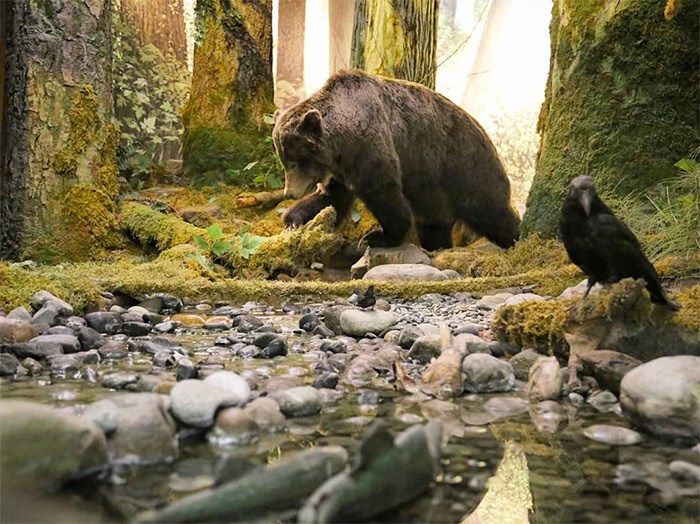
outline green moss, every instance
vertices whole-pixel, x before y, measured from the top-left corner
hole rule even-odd
[[[700,336],[700,284],[688,288],[677,293],[674,297],[682,306],[682,309],[674,315],[673,322],[678,325],[689,331],[696,333]]]
[[[191,242],[194,235],[206,236],[206,230],[189,224],[174,216],[162,213],[142,204],[135,202],[124,202],[120,209],[120,217],[122,226],[126,229],[138,240],[146,245],[153,244],[157,249],[162,250],[181,244],[186,244]]]
[[[438,252],[432,258],[433,265],[440,269],[452,269],[465,276],[473,277],[496,276],[510,275],[514,274],[513,267],[503,250],[492,244],[485,242],[465,248],[455,248]]]
[[[501,307],[497,310],[492,323],[492,328],[499,340],[507,341],[521,347],[527,347],[551,354],[564,352],[566,345],[564,334],[564,326],[568,318],[572,300],[553,300],[539,302],[529,301],[514,305]]]
[[[106,192],[96,186],[88,184],[78,184],[69,190],[64,198],[63,207],[64,227],[61,233],[62,239],[55,239],[68,260],[80,260],[95,254],[94,250],[116,248],[124,245],[124,239],[118,231],[114,202]]]
[[[69,115],[69,131],[68,138],[63,148],[57,153],[53,163],[53,169],[59,175],[64,177],[75,176],[79,160],[91,143],[95,142],[102,124],[99,114],[99,100],[92,86],[88,84],[79,87],[73,99],[73,103]]]
[[[542,145],[522,227],[524,233],[539,232],[547,236],[555,235],[557,218],[568,180],[585,173],[595,176],[600,190],[625,195],[632,190],[642,190],[675,173],[673,163],[687,155],[700,139],[700,115],[698,109],[699,87],[693,71],[698,71],[699,4],[697,0],[688,3],[679,15],[668,21],[663,19],[663,6],[653,0],[639,0],[602,12],[603,2],[577,2],[560,0],[564,8],[555,4],[552,31],[554,58],[539,125],[543,132]]]
[[[114,123],[109,123],[102,129],[102,144],[100,148],[93,178],[95,184],[110,197],[117,197],[119,186],[118,182],[117,149],[119,143],[120,135],[119,129]]]

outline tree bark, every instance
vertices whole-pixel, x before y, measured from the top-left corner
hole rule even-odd
[[[0,258],[42,257],[46,250],[60,251],[83,244],[86,254],[90,249],[91,240],[95,240],[89,221],[92,214],[104,226],[110,218],[109,209],[117,190],[115,146],[118,136],[111,122],[112,100],[110,80],[111,58],[111,0],[86,0],[79,2],[64,2],[60,11],[53,2],[39,2],[35,0],[10,0],[6,6],[11,16],[7,51],[4,116],[4,154],[0,184]],[[87,191],[99,201],[79,202],[81,191],[70,189],[89,186],[97,192]]]
[[[183,0],[121,0],[121,15],[136,31],[142,45],[151,44],[159,48],[165,54],[173,54],[180,62],[187,63],[187,42],[185,30]]]
[[[240,170],[249,163],[269,154],[269,146],[263,143],[270,131],[264,122],[264,116],[273,111],[272,46],[272,0],[197,0],[197,22],[205,35],[195,49],[192,88],[189,101],[183,115],[185,129],[183,155],[185,171],[194,177],[207,172],[223,173],[229,170]]]
[[[283,109],[292,105],[304,97],[304,43],[306,0],[279,0],[277,39],[277,55],[275,77],[277,88],[278,106]]]
[[[633,190],[643,190],[676,173],[673,163],[689,154],[700,140],[699,86],[697,82],[700,14],[698,0],[687,0],[670,20],[664,17],[664,3],[653,0],[630,0],[613,4],[584,2],[576,0],[555,0],[550,30],[552,42],[550,72],[538,125],[541,137],[535,176],[522,226],[524,233],[538,232],[552,236],[556,234],[559,210],[568,182],[577,175],[588,174],[595,177],[600,191],[626,196]]]
[[[356,0],[334,0],[329,3],[329,25],[330,43],[329,68],[331,74],[351,67],[351,60],[353,29],[355,6]]]
[[[439,0],[357,0],[352,41],[352,66],[376,74],[420,83],[434,89],[436,72],[437,23],[439,8]]]

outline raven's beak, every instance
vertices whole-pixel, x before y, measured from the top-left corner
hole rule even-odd
[[[591,205],[592,201],[592,196],[590,192],[586,191],[581,195],[580,200],[581,205],[585,212],[586,216],[590,216]]]

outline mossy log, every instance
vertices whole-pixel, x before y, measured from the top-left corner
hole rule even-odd
[[[208,172],[224,174],[228,171],[242,170],[249,163],[271,156],[271,148],[264,140],[270,133],[269,126],[264,123],[264,115],[273,112],[272,41],[272,0],[260,0],[253,2],[238,0],[208,0],[198,2],[196,16],[201,39],[195,46],[192,86],[189,101],[183,113],[184,134],[183,149],[184,169],[196,180]]]
[[[674,163],[690,154],[700,141],[700,87],[697,80],[700,40],[700,0],[686,0],[672,18],[664,17],[665,2],[654,0],[627,0],[613,3],[576,0],[555,0],[551,25],[551,62],[545,97],[538,124],[541,140],[535,175],[522,225],[523,233],[539,232],[548,236],[556,235],[556,221],[567,184],[575,176],[588,174],[596,178],[599,189],[623,197],[635,190],[641,191],[676,173]]]
[[[8,0],[10,14],[8,28],[3,131],[4,152],[0,180],[0,258],[29,258],[46,259],[48,255],[65,259],[83,258],[82,252],[67,252],[62,248],[78,240],[91,251],[105,239],[95,239],[85,229],[71,230],[70,217],[64,216],[63,205],[68,192],[78,184],[92,185],[112,200],[117,194],[116,144],[119,133],[110,122],[113,108],[110,78],[111,50],[111,0],[89,0],[63,3],[59,12],[54,2]]]

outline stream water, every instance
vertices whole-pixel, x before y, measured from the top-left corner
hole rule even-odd
[[[581,432],[586,425],[606,423],[626,426],[624,419],[612,412],[602,412],[587,404],[577,408],[562,400],[564,418],[555,432],[538,431],[529,412],[483,425],[474,424],[483,402],[493,397],[524,397],[524,393],[466,395],[450,401],[430,400],[419,401],[380,376],[365,388],[356,389],[341,380],[342,397],[315,416],[288,419],[288,431],[262,434],[257,440],[245,445],[211,444],[201,438],[180,441],[178,458],[170,464],[120,466],[108,480],[80,485],[44,501],[26,501],[38,508],[44,508],[51,521],[117,522],[131,519],[137,512],[175,500],[211,484],[216,466],[225,455],[242,455],[262,464],[278,460],[288,453],[317,445],[338,444],[354,453],[368,424],[377,416],[385,420],[396,433],[417,422],[432,418],[441,419],[449,439],[443,449],[442,472],[430,490],[409,504],[376,518],[377,522],[458,522],[479,505],[503,456],[505,442],[512,442],[525,453],[532,502],[531,522],[698,522],[698,496],[675,496],[672,481],[664,467],[674,459],[698,463],[697,452],[684,445],[663,442],[647,435],[641,444],[630,446],[610,446],[587,439]],[[80,377],[56,379],[45,373],[39,376],[0,381],[1,398],[23,398],[71,410],[107,396],[112,392],[100,385],[99,375],[114,371],[150,372],[152,365],[150,355],[132,354],[127,358],[84,367]],[[249,376],[298,374],[310,382],[314,376],[311,359],[291,350],[288,356],[269,360],[227,359],[226,369]],[[208,354],[219,334],[200,332],[175,336],[195,361]],[[276,326],[297,327],[298,315],[273,316]],[[357,400],[369,390],[378,393],[379,403],[362,404]],[[647,472],[640,480],[620,482],[630,472]],[[513,503],[505,496],[501,504]]]

